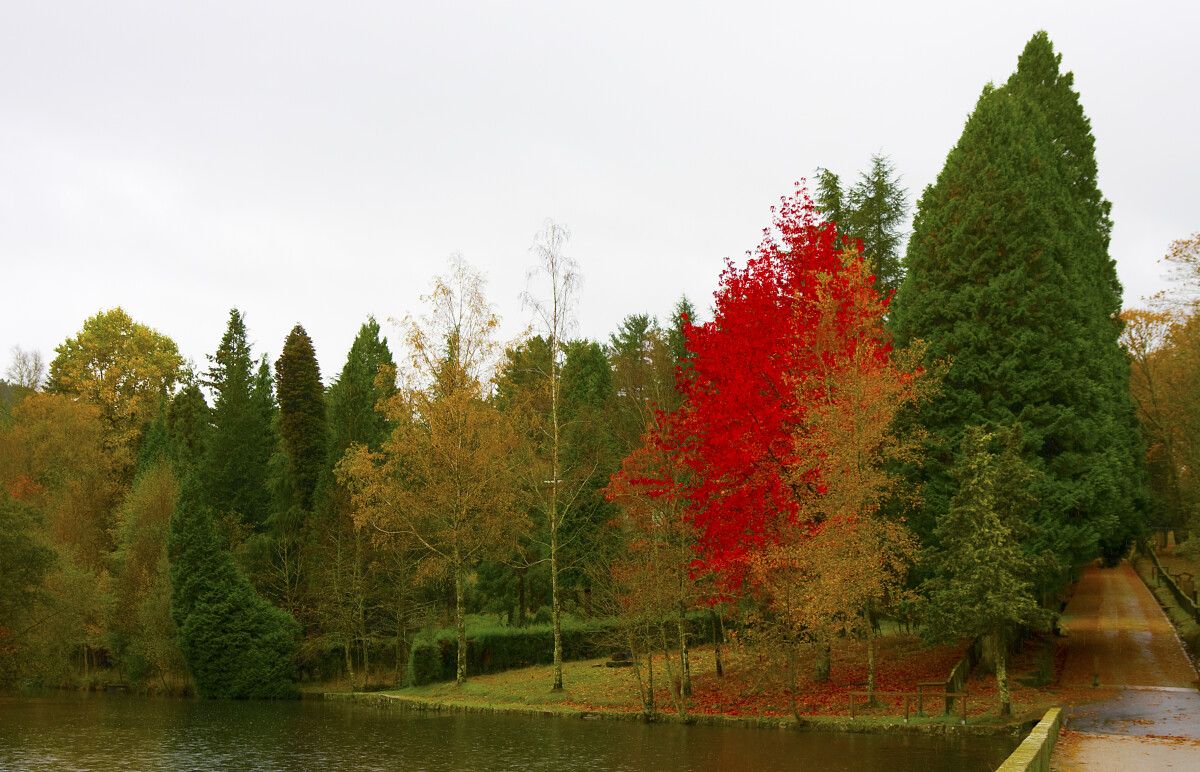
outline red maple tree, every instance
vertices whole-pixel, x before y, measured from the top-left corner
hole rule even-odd
[[[806,518],[801,515],[801,501],[824,490],[820,457],[810,448],[802,455],[797,451],[796,432],[825,388],[826,359],[839,355],[838,347],[818,336],[861,329],[859,316],[866,312],[881,316],[888,302],[873,290],[873,276],[864,281],[861,260],[854,248],[844,249],[833,225],[820,220],[804,188],[798,184],[796,192],[772,208],[773,225],[742,268],[728,261],[716,293],[713,321],[685,328],[691,358],[688,377],[679,381],[686,400],[679,416],[679,435],[687,438],[680,455],[693,474],[687,494],[690,514],[698,533],[698,567],[717,574],[727,588],[740,586],[745,576],[747,556]],[[842,335],[842,346],[872,345],[885,360],[891,348],[884,340],[860,340],[854,335]]]

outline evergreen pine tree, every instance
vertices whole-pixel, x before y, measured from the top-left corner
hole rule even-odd
[[[668,345],[677,366],[686,367],[691,354],[686,347],[685,324],[698,324],[698,320],[694,306],[686,296],[681,296],[674,307],[671,318],[671,324],[667,332]]]
[[[907,274],[891,307],[898,344],[924,338],[930,359],[952,359],[940,393],[922,409],[920,419],[929,431],[930,446],[922,472],[924,504],[913,523],[927,540],[959,487],[949,471],[967,425],[1022,423],[1037,505],[1026,514],[1039,536],[1030,549],[1048,549],[1066,566],[1096,555],[1102,541],[1121,542],[1121,515],[1132,508],[1131,491],[1137,487],[1136,461],[1130,458],[1112,390],[1119,377],[1097,378],[1098,330],[1111,325],[1107,310],[1098,306],[1094,283],[1096,240],[1078,232],[1096,210],[1074,184],[1079,175],[1043,110],[1021,90],[987,86],[937,180],[921,197],[906,260]],[[1045,587],[1059,578],[1051,572],[1040,577]],[[1110,358],[1101,357],[1106,368],[1118,369]]]
[[[845,197],[839,175],[826,168],[818,168],[817,173],[817,183],[814,195],[814,204],[825,220],[834,222],[837,226],[837,230],[840,237],[845,237],[848,233],[848,219],[845,204]]]
[[[331,462],[335,463],[351,444],[362,443],[374,449],[388,436],[389,428],[384,416],[375,408],[379,401],[395,392],[394,377],[395,364],[386,339],[382,336],[378,322],[373,317],[361,326],[348,354],[344,367],[329,389],[328,398]],[[389,374],[379,380],[381,368],[386,368]]]
[[[209,358],[211,363],[206,382],[213,392],[212,429],[207,439],[203,477],[207,504],[216,512],[237,514],[243,522],[260,530],[269,516],[268,463],[275,445],[272,421],[273,403],[270,371],[264,358],[255,374],[243,316],[236,308],[230,312],[229,324],[216,353]]]
[[[302,510],[309,511],[312,507],[314,493],[325,466],[327,454],[327,433],[324,389],[321,383],[319,369],[311,339],[301,325],[296,325],[286,338],[281,355],[276,363],[276,380],[279,408],[279,432],[282,448],[285,454],[295,503]]]
[[[169,454],[174,465],[181,476],[187,471],[195,469],[205,460],[205,450],[207,437],[210,429],[210,409],[199,386],[193,382],[188,384],[171,399],[167,414],[167,431],[169,443]]]
[[[888,157],[876,153],[872,156],[869,169],[861,174],[858,181],[847,194],[844,232],[861,242],[863,254],[876,276],[876,285],[882,293],[892,292],[898,287],[903,276],[900,251],[903,238],[903,226],[907,213],[906,192]]]
[[[965,431],[961,457],[953,471],[958,487],[947,512],[934,528],[938,547],[930,551],[927,562],[934,574],[924,582],[926,630],[940,641],[991,635],[1001,715],[1012,713],[1006,665],[1008,643],[1012,633],[1022,625],[1044,626],[1051,614],[1038,606],[1035,583],[1040,562],[1023,544],[1030,536],[1029,525],[1022,519],[1026,511],[1036,506],[1032,485],[1037,477],[1022,458],[1020,425],[992,434],[974,426]]]

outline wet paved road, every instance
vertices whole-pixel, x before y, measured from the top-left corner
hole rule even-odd
[[[1108,698],[1099,702],[1066,708],[1066,731],[1055,752],[1052,766],[1058,770],[1200,769],[1200,693],[1196,689],[1197,675],[1170,623],[1153,596],[1127,562],[1114,569],[1087,568],[1063,615],[1062,625],[1068,636],[1068,655],[1061,678],[1063,686],[1086,687],[1097,677]]]

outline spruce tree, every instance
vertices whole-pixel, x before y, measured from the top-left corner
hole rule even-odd
[[[1122,542],[1121,515],[1133,510],[1137,463],[1124,436],[1115,388],[1119,369],[1098,340],[1098,330],[1113,329],[1109,310],[1097,304],[1095,238],[1079,231],[1096,209],[1077,188],[1077,163],[1064,148],[1045,110],[1021,88],[987,86],[938,178],[921,196],[906,259],[907,274],[891,307],[898,344],[924,338],[930,359],[952,360],[939,394],[922,408],[919,419],[929,431],[929,452],[918,476],[923,483],[923,506],[912,520],[919,533],[929,541],[939,518],[947,512],[958,485],[950,472],[966,426],[1021,423],[1037,506],[1025,514],[1037,532],[1030,549],[1051,551],[1064,567],[1096,555],[1102,543]],[[1045,588],[1062,576],[1049,570],[1040,577]],[[1110,368],[1108,379],[1096,374]]]
[[[888,157],[876,153],[871,158],[870,165],[847,194],[844,232],[861,242],[862,252],[876,276],[876,285],[882,293],[892,292],[898,287],[903,276],[900,251],[903,239],[903,227],[907,212],[906,192]]]
[[[205,459],[205,445],[210,428],[210,409],[199,386],[193,382],[188,384],[171,399],[167,414],[167,429],[170,458],[180,474],[197,468]]]
[[[201,697],[215,698],[278,698],[295,696],[293,659],[300,630],[294,619],[256,594],[247,577],[239,571],[230,553],[220,545],[211,510],[200,502],[201,494],[193,476],[186,480],[170,524],[168,547],[170,560],[171,616],[179,632],[179,646]]]
[[[839,175],[826,168],[818,168],[817,173],[817,184],[814,193],[814,204],[825,220],[836,223],[839,237],[845,237],[848,233],[848,221],[845,198]]]
[[[671,318],[671,324],[667,332],[668,345],[672,356],[677,366],[687,369],[688,365],[687,361],[691,355],[686,345],[685,325],[690,324],[695,325],[699,323],[694,305],[686,296],[681,296],[674,307]]]
[[[268,488],[268,463],[275,444],[272,422],[273,400],[269,368],[264,358],[256,375],[243,316],[236,308],[230,314],[228,327],[215,354],[211,356],[206,383],[213,392],[212,428],[207,439],[203,477],[206,503],[219,513],[236,513],[243,522],[258,530],[262,528],[270,514],[270,496]]]
[[[327,433],[324,389],[320,379],[320,373],[311,339],[301,325],[296,325],[286,338],[281,355],[277,361],[275,374],[279,408],[279,432],[282,448],[285,454],[295,503],[301,510],[309,511],[312,507],[314,493],[325,466],[327,451]]]
[[[362,443],[374,449],[388,436],[389,427],[384,417],[376,408],[380,400],[392,395],[395,391],[394,376],[395,364],[386,339],[382,336],[379,324],[373,317],[362,325],[352,345],[342,370],[329,389],[328,404],[331,452],[331,463],[335,463],[351,444]],[[380,369],[385,367],[389,374],[380,379]]]

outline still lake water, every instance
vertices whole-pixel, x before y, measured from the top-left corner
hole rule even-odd
[[[839,734],[585,720],[562,718],[434,714],[315,700],[288,702],[209,702],[100,695],[56,693],[37,697],[0,698],[0,769],[107,770],[326,770],[510,770],[522,772],[573,770],[918,770],[924,772],[994,770],[1018,742],[1014,739]]]

